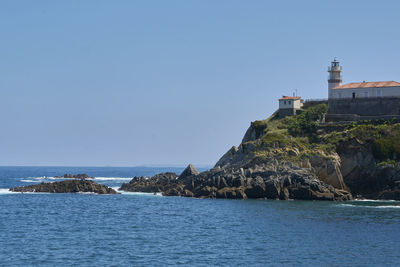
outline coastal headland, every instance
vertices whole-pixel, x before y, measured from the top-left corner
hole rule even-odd
[[[386,120],[364,121],[340,123],[334,122],[322,123],[328,107],[325,103],[310,103],[303,107],[299,115],[281,118],[277,112],[265,120],[252,122],[238,147],[234,146],[222,156],[212,169],[200,173],[190,164],[180,176],[174,173],[164,173],[149,177],[135,177],[128,183],[122,184],[120,191],[160,192],[164,195],[204,198],[221,198],[244,199],[250,198],[316,200],[350,200],[354,198],[383,199],[393,199],[400,200],[400,131],[400,122]]]
[[[165,196],[181,196],[185,197],[241,199],[255,198],[287,200],[291,199],[306,200],[329,200],[344,201],[356,198],[400,200],[400,123],[396,120],[385,120],[342,122],[322,122],[328,108],[326,103],[310,102],[305,105],[297,115],[282,117],[276,112],[265,120],[252,122],[238,147],[234,146],[223,155],[212,169],[200,173],[193,165],[189,165],[180,175],[171,172],[158,174],[151,177],[135,177],[128,183],[123,183],[119,189],[123,191],[157,193],[161,192]],[[84,174],[66,174],[61,177],[69,180],[18,187],[9,190],[19,192],[39,192],[62,193],[90,192],[100,194],[117,194],[112,188],[87,180],[94,178]]]

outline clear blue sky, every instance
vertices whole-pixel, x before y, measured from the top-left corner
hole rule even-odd
[[[132,166],[146,164],[161,164],[184,165],[188,163],[212,165],[233,145],[238,145],[251,121],[266,118],[277,109],[277,98],[284,94],[292,94],[294,88],[304,98],[327,98],[327,68],[333,57],[338,57],[344,69],[344,82],[363,81],[400,80],[400,21],[399,17],[400,5],[398,1],[267,1],[201,0],[85,1],[27,1],[1,0],[0,5],[0,110],[1,117],[0,146],[0,165]]]

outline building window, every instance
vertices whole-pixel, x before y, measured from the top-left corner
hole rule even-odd
[[[289,106],[291,103],[291,101],[288,101]]]
[[[381,97],[382,95],[382,91],[383,90],[379,89],[377,91],[377,97]]]
[[[338,98],[342,98],[342,93],[340,91],[338,94]]]
[[[284,101],[284,105],[286,105],[286,101]]]
[[[368,97],[369,96],[369,92],[367,91],[365,92],[364,93],[364,97]]]

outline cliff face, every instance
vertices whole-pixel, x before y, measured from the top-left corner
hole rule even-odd
[[[340,168],[345,182],[353,194],[372,199],[391,199],[400,200],[400,168],[397,162],[385,162],[378,164],[374,154],[372,143],[365,143],[355,138],[348,141],[340,143],[338,147],[338,152],[342,160],[341,168]]]
[[[278,119],[273,116],[265,121],[252,122],[239,147],[233,147],[217,162],[216,167],[239,167],[256,158],[267,162],[275,158],[278,162],[289,161],[294,165],[308,171],[314,175],[321,181],[332,186],[337,189],[350,191],[354,196],[376,199],[400,199],[400,143],[400,124],[388,121],[365,122],[345,124],[315,124],[310,126],[309,116],[307,109],[302,116],[309,120],[304,120],[299,116],[282,119]]]
[[[237,168],[245,165],[255,158],[260,158],[261,161],[268,162],[275,158],[278,162],[288,158],[293,164],[293,165],[307,170],[318,177],[318,179],[339,189],[347,190],[341,171],[341,158],[335,151],[327,152],[316,148],[310,155],[304,156],[302,153],[304,149],[295,145],[289,145],[276,140],[271,143],[264,143],[262,138],[265,134],[260,134],[260,129],[261,127],[252,123],[245,135],[241,144],[237,147],[234,146],[223,155],[220,160],[216,163],[215,167],[230,168]],[[266,127],[263,128],[266,132]]]

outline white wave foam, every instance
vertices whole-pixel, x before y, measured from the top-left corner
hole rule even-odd
[[[37,183],[42,181],[37,180],[23,179],[19,181],[25,182],[29,182],[30,183],[34,182]]]
[[[77,192],[77,194],[90,195],[98,195],[98,193],[92,192]]]
[[[15,194],[48,194],[50,193],[42,192],[17,192],[11,191],[7,188],[0,188],[0,195]]]
[[[382,200],[377,199],[379,200],[371,199],[356,199],[352,201],[357,202],[400,202],[400,201],[396,200],[388,200],[380,199]]]
[[[159,192],[157,193],[138,192],[134,192],[124,191],[117,190],[120,188],[118,187],[112,187],[112,189],[113,189],[119,193],[125,195],[136,195],[141,196],[139,195],[146,196],[162,196],[162,193]]]
[[[0,195],[13,194],[18,194],[19,192],[8,191],[10,190],[7,188],[0,188]]]
[[[55,177],[42,176],[40,177],[29,177],[27,178],[32,178],[38,180],[53,179],[55,179]]]
[[[396,209],[400,208],[400,205],[386,205],[370,206],[362,205],[346,204],[340,204],[340,206],[349,207],[367,208],[371,208],[382,209],[392,208]]]
[[[139,192],[133,192],[121,191],[117,191],[120,193],[124,195],[130,195],[147,196],[153,196],[158,197],[162,196],[162,193],[155,193]]]

